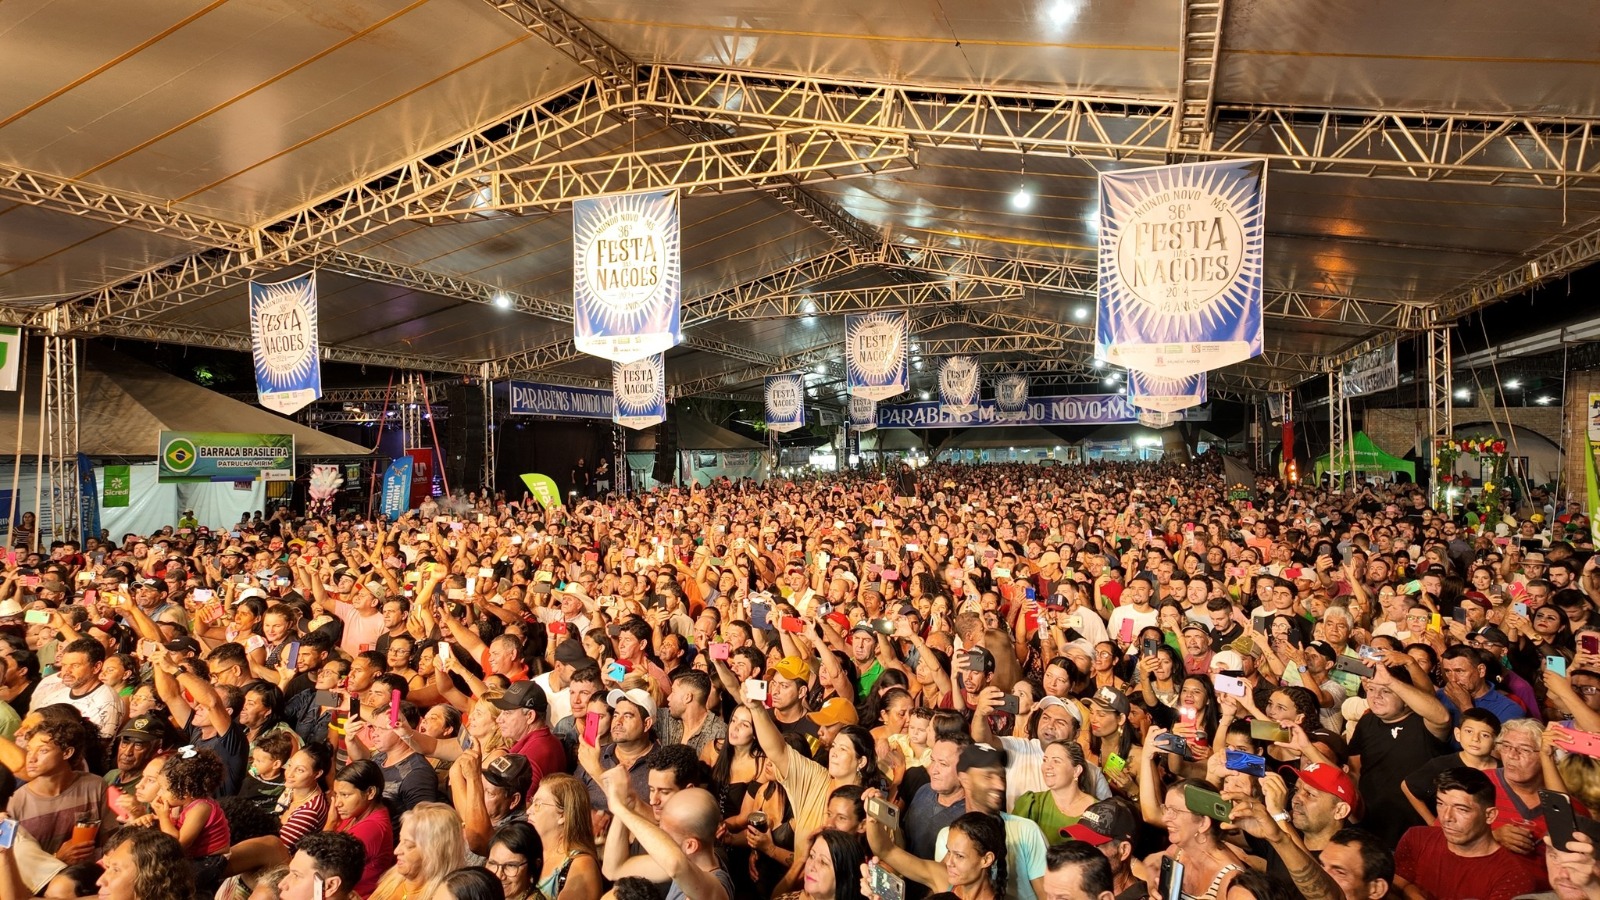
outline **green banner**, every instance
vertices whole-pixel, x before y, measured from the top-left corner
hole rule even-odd
[[[161,431],[158,440],[158,481],[162,483],[227,481],[292,480],[294,467],[294,444],[292,435],[281,434],[179,432]]]
[[[1600,541],[1600,473],[1597,473],[1596,453],[1600,453],[1600,443],[1589,442],[1586,457],[1587,513],[1590,523],[1591,535],[1596,541]]]
[[[129,506],[131,493],[131,467],[127,465],[104,466],[103,475],[102,508],[125,508]]]
[[[23,335],[18,327],[0,327],[0,390],[13,391],[18,389],[24,346]]]
[[[562,505],[562,501],[559,487],[549,476],[538,473],[526,473],[519,476],[535,500],[547,509],[554,509]]]

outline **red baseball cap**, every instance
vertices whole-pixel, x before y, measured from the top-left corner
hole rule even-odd
[[[1314,789],[1330,794],[1349,805],[1354,809],[1358,807],[1360,797],[1355,783],[1349,774],[1339,767],[1313,762],[1302,767],[1297,773],[1301,782],[1309,784]]]

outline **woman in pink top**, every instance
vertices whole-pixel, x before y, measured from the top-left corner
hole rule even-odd
[[[223,763],[212,751],[183,747],[167,761],[164,768],[166,788],[153,803],[157,823],[164,832],[176,838],[188,857],[198,859],[227,851],[231,844],[231,834],[225,814],[219,805],[209,798],[216,795],[222,785],[224,774]]]
[[[382,876],[395,862],[395,844],[393,824],[383,800],[384,777],[379,766],[370,760],[358,760],[342,768],[337,775],[333,792],[333,809],[335,818],[330,819],[330,830],[350,834],[361,841],[366,851],[366,862],[355,892],[363,897],[369,895]]]

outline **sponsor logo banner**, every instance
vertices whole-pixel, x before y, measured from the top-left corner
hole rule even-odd
[[[1134,370],[1128,370],[1128,392],[1133,405],[1139,409],[1154,412],[1173,412],[1202,404],[1207,399],[1207,376],[1204,372],[1182,378],[1165,378]]]
[[[870,399],[851,395],[849,399],[849,416],[851,429],[855,431],[867,431],[875,429],[877,425],[876,419],[878,403]]]
[[[158,483],[189,482],[274,480],[292,480],[294,467],[294,441],[291,434],[217,433],[161,431],[158,436]]]
[[[544,416],[609,420],[613,418],[613,392],[608,390],[519,381],[510,381],[510,414],[515,415],[540,415]]]
[[[940,365],[938,381],[939,401],[955,415],[965,415],[975,410],[980,400],[981,388],[981,368],[973,356],[953,356],[943,360]]]
[[[1361,355],[1344,364],[1341,370],[1340,384],[1342,397],[1350,398],[1396,388],[1398,384],[1397,344],[1390,344]]]
[[[973,413],[963,416],[952,415],[937,401],[898,405],[879,405],[878,410],[878,427],[885,428],[979,427],[1022,425],[1094,425],[1135,423],[1138,418],[1136,409],[1122,393],[1027,398],[1021,413],[1008,419],[993,400],[983,400]],[[1183,412],[1182,419],[1186,421],[1209,421],[1209,410],[1192,408]]]

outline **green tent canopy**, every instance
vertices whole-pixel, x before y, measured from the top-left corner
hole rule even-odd
[[[1378,448],[1364,431],[1355,434],[1351,440],[1353,444],[1354,468],[1355,472],[1402,472],[1407,474],[1412,482],[1416,481],[1415,464],[1391,455]],[[1319,481],[1329,469],[1330,454],[1324,454],[1315,461],[1315,476]]]

